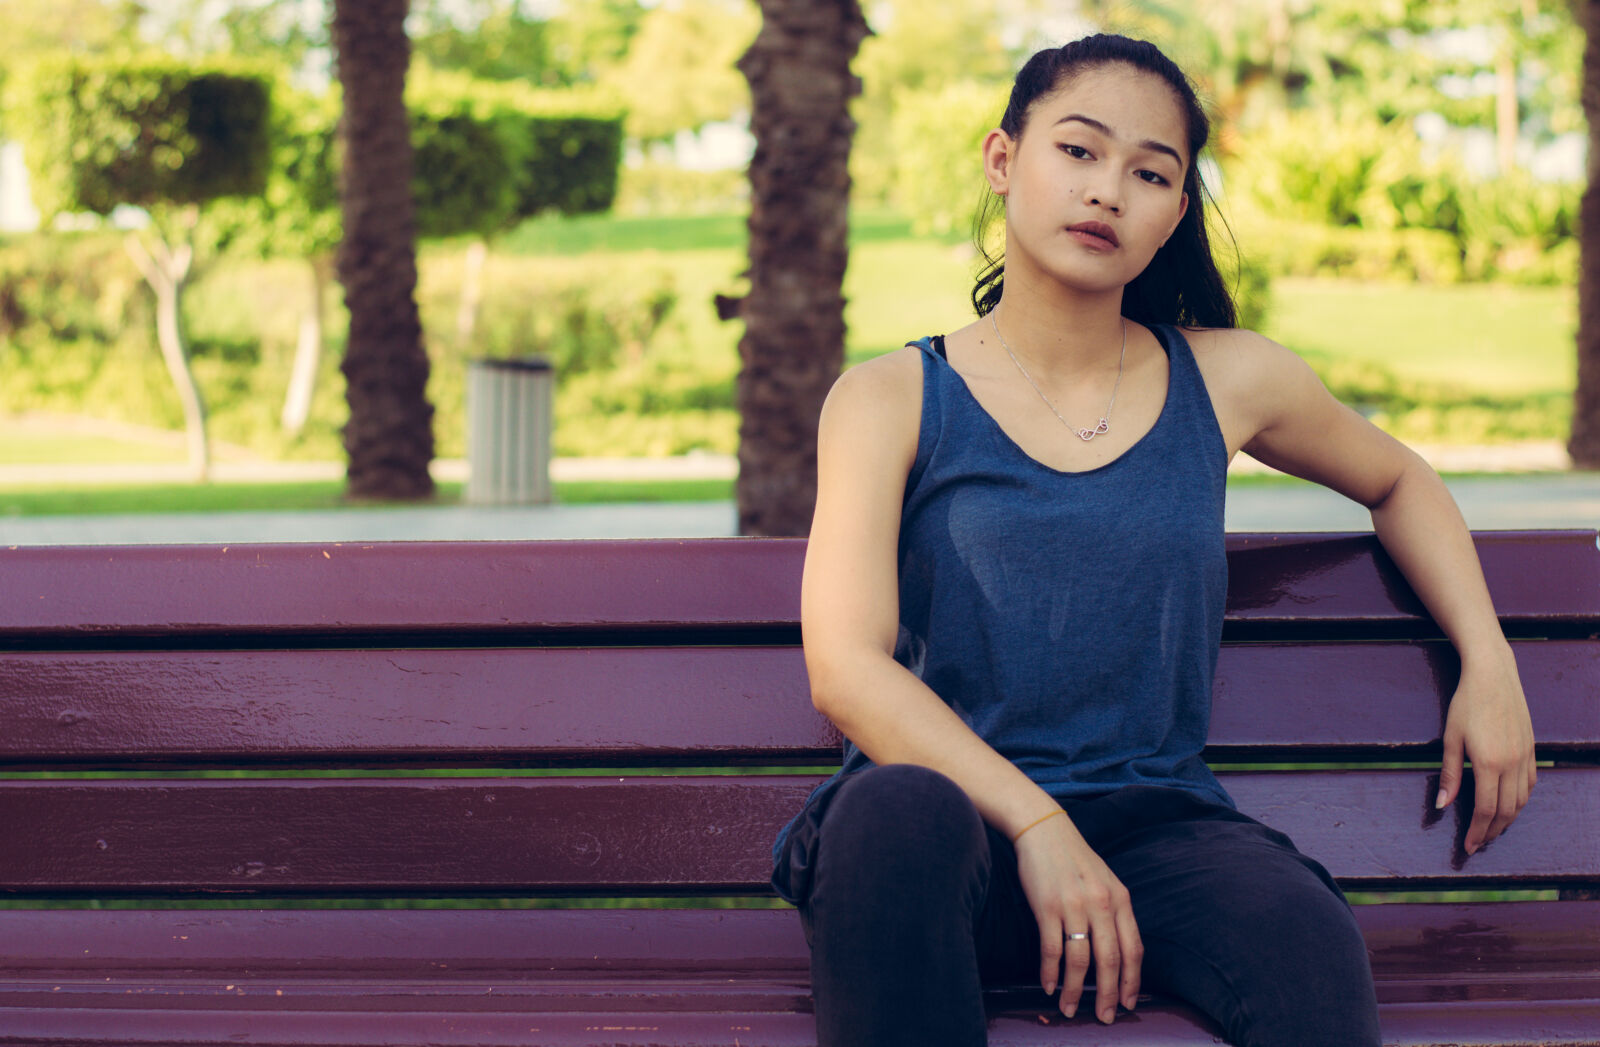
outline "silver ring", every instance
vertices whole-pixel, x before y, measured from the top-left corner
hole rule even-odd
[[[1070,932],[1066,934],[1066,939],[1070,941],[1080,941],[1087,940],[1090,935],[1086,932]]]

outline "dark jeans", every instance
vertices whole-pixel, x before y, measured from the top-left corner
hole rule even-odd
[[[820,1047],[983,1046],[987,1037],[981,987],[1039,985],[1039,933],[1017,873],[1015,850],[1006,836],[985,823],[965,793],[945,775],[917,765],[895,763],[852,774],[823,800],[827,807],[792,833],[778,867],[796,884],[802,922],[812,953],[813,992]],[[1130,892],[1145,951],[1142,986],[1182,999],[1218,1021],[1231,1044],[1285,1047],[1380,1044],[1376,1005],[1366,949],[1345,899],[1322,866],[1299,853],[1288,838],[1237,812],[1176,789],[1134,786],[1065,805],[1078,829]],[[1093,1022],[1093,998],[1086,992],[1078,1014]]]

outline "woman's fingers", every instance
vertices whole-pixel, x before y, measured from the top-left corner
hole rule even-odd
[[[1093,923],[1091,943],[1095,962],[1097,994],[1095,1004],[1096,1016],[1101,1022],[1109,1024],[1114,1020],[1119,996],[1119,987],[1122,970],[1122,952],[1113,912],[1109,908],[1097,914]]]
[[[1497,813],[1500,787],[1498,777],[1488,773],[1475,773],[1476,791],[1473,815],[1463,843],[1467,854],[1473,854],[1485,843],[1490,826]]]
[[[1040,922],[1039,928],[1041,947],[1041,963],[1040,978],[1042,987],[1047,995],[1054,993],[1061,968],[1063,949],[1062,927],[1057,921]]]
[[[1500,783],[1498,812],[1490,826],[1488,841],[1498,837],[1518,815],[1526,801],[1525,792],[1525,778],[1521,767],[1517,766],[1505,772]]]
[[[1443,809],[1455,800],[1462,777],[1464,762],[1464,746],[1460,732],[1453,729],[1453,725],[1447,724],[1443,739],[1443,754],[1439,784],[1439,789],[1436,799],[1436,809]]]
[[[1083,986],[1093,953],[1089,932],[1085,918],[1080,914],[1075,919],[1069,918],[1064,952],[1065,960],[1065,974],[1059,1006],[1063,1014],[1069,1017],[1075,1016],[1081,997]],[[1075,931],[1071,928],[1085,928]]]
[[[1142,942],[1130,905],[1118,909],[1116,916],[1116,925],[1120,943],[1122,960],[1119,998],[1124,1008],[1130,1011],[1134,1010],[1140,990],[1143,952]]]

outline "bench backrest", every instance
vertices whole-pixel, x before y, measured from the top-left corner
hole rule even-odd
[[[682,540],[0,549],[0,841],[0,892],[23,896],[767,894],[771,840],[818,780],[838,765],[840,735],[811,707],[798,639],[801,540]],[[1443,709],[1458,671],[1456,658],[1371,535],[1230,535],[1230,591],[1208,756],[1243,809],[1285,831],[1350,887],[1600,887],[1600,557],[1593,532],[1496,532],[1474,536],[1504,626],[1514,644],[1545,760],[1535,800],[1504,839],[1469,859],[1461,851],[1472,791],[1450,812],[1432,811]]]

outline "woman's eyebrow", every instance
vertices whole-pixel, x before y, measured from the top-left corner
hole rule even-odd
[[[1111,128],[1102,122],[1086,115],[1073,113],[1064,116],[1057,121],[1057,125],[1071,121],[1080,122],[1111,138],[1119,137]],[[1182,168],[1185,162],[1175,148],[1153,139],[1145,139],[1137,144],[1144,148],[1169,155]]]

